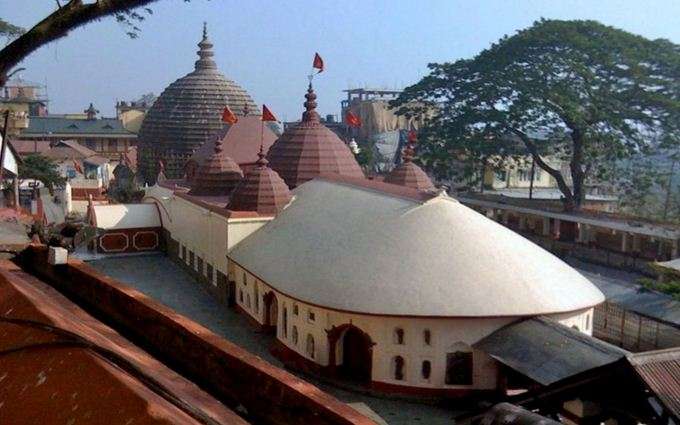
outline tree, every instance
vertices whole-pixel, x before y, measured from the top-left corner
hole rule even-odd
[[[67,180],[59,174],[57,164],[49,158],[39,154],[32,154],[25,157],[19,165],[19,179],[33,179],[41,181],[46,187],[52,188],[56,186],[60,187],[64,185]]]
[[[568,21],[542,20],[510,37],[505,37],[472,59],[464,59],[451,63],[429,64],[430,74],[414,85],[407,88],[393,104],[400,114],[425,116],[428,137],[422,142],[426,156],[450,164],[456,154],[474,158],[512,155],[514,140],[519,140],[523,154],[531,156],[535,163],[553,177],[563,195],[565,208],[571,210],[580,208],[585,196],[584,185],[589,177],[605,177],[608,161],[643,153],[659,138],[668,144],[677,139],[679,119],[680,47],[666,40],[650,40],[592,21]],[[570,170],[565,173],[548,165],[547,156],[567,160]]]
[[[19,36],[0,51],[0,87],[4,86],[11,70],[31,53],[40,47],[65,36],[73,29],[108,16],[114,16],[117,21],[126,27],[126,33],[132,38],[136,38],[140,30],[137,24],[145,19],[144,15],[134,10],[144,7],[143,9],[146,14],[152,14],[152,10],[146,6],[158,0],[97,0],[86,4],[81,0],[68,0],[62,5],[60,0],[56,0],[57,9],[26,32],[17,31],[17,27],[2,21],[6,25],[7,31]]]
[[[7,22],[0,18],[0,35],[9,38],[7,39],[12,39],[18,37],[26,31],[22,28]]]

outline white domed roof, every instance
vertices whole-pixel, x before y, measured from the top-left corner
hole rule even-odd
[[[468,317],[520,316],[566,312],[589,308],[604,301],[604,296],[590,281],[558,258],[526,239],[445,195],[435,196],[392,185],[358,180],[322,178],[305,183],[294,191],[295,199],[278,217],[236,246],[229,255],[230,259],[282,293],[307,303],[338,310],[379,315]]]

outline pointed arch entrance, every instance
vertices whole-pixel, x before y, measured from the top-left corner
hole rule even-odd
[[[372,375],[372,351],[375,344],[367,333],[352,324],[343,324],[328,331],[329,361],[329,366],[332,373],[340,377],[363,383],[370,383]]]
[[[277,299],[275,295],[272,291],[268,291],[263,298],[264,308],[264,325],[265,329],[272,332],[276,332],[277,327],[278,313],[278,303]]]

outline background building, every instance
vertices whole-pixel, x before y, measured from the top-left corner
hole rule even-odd
[[[97,118],[98,112],[91,103],[84,112],[84,116],[72,115],[52,115],[29,117],[27,127],[17,136],[22,140],[28,140],[49,145],[53,145],[57,142],[64,140],[72,140],[104,157],[110,160],[118,160],[121,153],[127,152],[130,148],[136,145],[137,135],[125,128],[121,120],[117,118]],[[38,153],[45,147],[35,149]]]

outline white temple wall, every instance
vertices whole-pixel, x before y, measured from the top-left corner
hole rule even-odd
[[[170,234],[172,238],[180,244],[180,250],[184,247],[203,260],[203,270],[198,270],[198,261],[194,261],[194,269],[205,275],[208,263],[223,274],[228,276],[228,265],[226,255],[229,249],[270,220],[270,217],[233,219],[217,213],[191,201],[174,195],[172,190],[157,185],[146,189],[146,194],[144,202],[153,202],[157,204],[161,213],[163,226]],[[213,283],[216,283],[216,274],[213,274]]]
[[[486,354],[470,348],[473,344],[498,329],[520,318],[515,317],[495,318],[426,318],[381,316],[340,312],[315,306],[298,301],[278,292],[273,288],[253,276],[237,265],[232,264],[236,283],[236,303],[260,324],[265,324],[265,308],[264,295],[271,290],[276,294],[278,315],[277,320],[277,339],[290,349],[322,366],[329,365],[329,351],[327,329],[350,323],[367,333],[375,344],[372,351],[372,381],[397,385],[427,388],[491,390],[497,388],[497,363]],[[458,386],[445,384],[447,353],[464,350],[473,351],[473,385]],[[592,320],[593,308],[574,312],[552,315],[556,320],[567,326],[578,326],[581,332],[592,334],[592,322],[586,328],[586,323]],[[404,375],[402,380],[395,380],[393,362],[396,355],[404,358]],[[423,361],[430,361],[431,373],[428,380],[422,376]],[[307,352],[307,335],[312,335],[314,342],[314,356]],[[342,363],[342,343],[338,342],[336,349],[336,366]],[[403,329],[403,343],[398,345],[395,335],[396,329]],[[284,312],[288,313],[287,330],[283,330]],[[427,329],[430,333],[430,345],[426,344],[424,334]],[[297,344],[294,340],[294,326],[297,330]],[[314,320],[310,320],[310,311],[314,316]],[[294,314],[296,305],[298,314]]]

